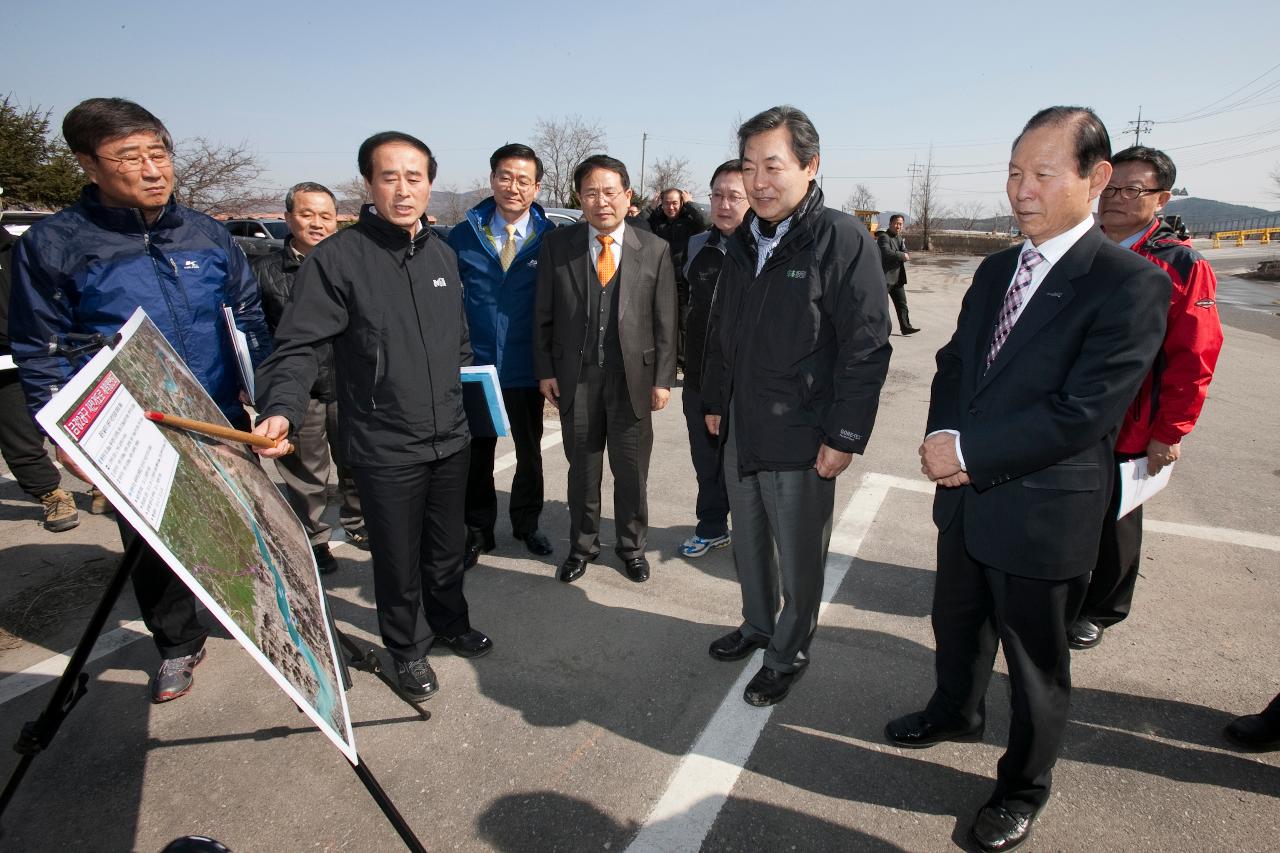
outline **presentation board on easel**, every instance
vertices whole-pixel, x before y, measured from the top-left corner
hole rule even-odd
[[[164,428],[143,417],[147,409],[226,426],[231,425],[141,308],[124,325],[115,346],[102,348],[36,416],[48,435],[86,472],[119,513],[167,563],[234,638],[354,765],[358,759],[334,641],[325,612],[323,592],[311,547],[299,521],[248,448],[186,431]]]

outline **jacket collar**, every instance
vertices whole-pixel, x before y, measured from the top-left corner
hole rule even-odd
[[[415,252],[419,250],[433,234],[424,213],[420,221],[420,227],[416,235],[411,239],[405,229],[387,221],[378,214],[373,204],[367,204],[361,210],[357,226],[381,245],[390,249],[408,249],[411,244]]]
[[[816,181],[811,181],[806,195],[789,217],[791,224],[771,256],[771,261],[780,257],[783,249],[811,236],[813,224],[822,213],[825,207],[824,196]],[[756,243],[750,225],[759,218],[753,210],[749,210],[734,235],[737,239],[727,241],[730,252],[735,246],[744,250],[750,261],[750,269],[754,271],[757,254]]]
[[[90,220],[100,227],[113,232],[142,234],[143,232],[175,228],[182,223],[181,208],[171,196],[156,221],[148,227],[140,210],[135,208],[108,207],[102,203],[99,189],[96,184],[88,184],[83,188],[78,204]]]
[[[496,208],[496,201],[492,196],[485,199],[466,212],[466,218],[479,236],[483,237],[483,227],[491,222]],[[530,207],[530,229],[524,246],[527,246],[549,229],[549,224],[542,206],[535,201]]]

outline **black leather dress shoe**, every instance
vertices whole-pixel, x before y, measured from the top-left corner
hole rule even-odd
[[[572,583],[584,574],[587,564],[595,560],[597,556],[575,556],[571,555],[565,559],[560,568],[557,576],[560,581],[567,583]]]
[[[1253,751],[1271,751],[1280,749],[1280,726],[1273,720],[1269,720],[1265,714],[1252,714],[1236,718],[1224,728],[1224,735],[1235,745]]]
[[[518,534],[514,534],[514,538],[524,542],[529,552],[537,556],[547,556],[553,553],[553,547],[548,537],[540,529],[536,529],[530,533]]]
[[[648,580],[650,576],[650,567],[646,558],[642,556],[624,560],[624,566],[627,577],[634,582],[640,583]]]
[[[470,658],[477,658],[487,654],[493,649],[493,644],[489,637],[480,631],[473,629],[454,637],[437,635],[437,641],[448,648],[461,657]]]
[[[943,726],[929,721],[923,712],[916,712],[896,719],[887,724],[885,730],[886,737],[891,744],[908,748],[926,748],[945,741],[966,742],[981,741],[984,733],[984,723],[969,729]]]
[[[434,695],[439,689],[437,677],[427,659],[423,657],[412,661],[395,660],[395,667],[397,682],[400,689],[411,701],[422,702]]]
[[[744,692],[744,701],[753,706],[764,707],[778,703],[786,697],[792,686],[802,673],[803,669],[787,672],[778,671],[767,666],[763,666],[748,684]]]
[[[921,329],[914,327],[905,327],[902,331],[903,336],[907,336],[918,333]]]
[[[1079,618],[1068,627],[1067,636],[1069,648],[1080,650],[1089,649],[1096,646],[1101,642],[1104,631],[1103,627],[1085,618]]]
[[[979,812],[970,831],[970,837],[982,851],[1007,851],[1018,847],[1029,837],[1036,815],[1011,811],[1002,806],[984,806]]]
[[[477,564],[480,554],[492,551],[496,546],[493,530],[472,529],[468,528],[463,564],[464,570],[472,568]]]
[[[746,638],[739,629],[734,631],[714,641],[709,648],[709,655],[719,661],[736,661],[748,656],[756,649],[767,647],[769,639],[757,634]]]

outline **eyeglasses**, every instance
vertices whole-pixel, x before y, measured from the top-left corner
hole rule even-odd
[[[514,186],[522,191],[526,191],[532,188],[537,183],[526,176],[518,176],[504,173],[497,175],[495,179],[498,184],[502,186]]]
[[[592,189],[581,193],[580,197],[583,201],[594,202],[602,198],[608,202],[612,202],[626,191],[619,189],[610,189],[602,191]]]
[[[133,154],[120,158],[99,154],[94,155],[96,159],[106,160],[118,163],[120,172],[128,172],[142,170],[144,161],[149,161],[158,169],[167,167],[172,161],[172,154],[167,149],[143,154]]]
[[[746,196],[735,193],[726,193],[712,192],[711,198],[714,202],[725,201],[731,204],[736,205],[747,202]]]
[[[1124,200],[1134,200],[1144,195],[1158,193],[1164,191],[1158,188],[1154,189],[1137,186],[1127,186],[1123,187],[1107,186],[1101,192],[1101,196],[1105,198],[1112,198],[1119,194]]]

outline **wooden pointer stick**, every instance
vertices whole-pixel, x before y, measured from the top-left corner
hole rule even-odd
[[[168,426],[218,438],[242,443],[266,449],[274,448],[287,439],[273,440],[267,437],[206,422],[148,410],[143,413],[148,420]],[[289,452],[293,452],[291,446]]]

